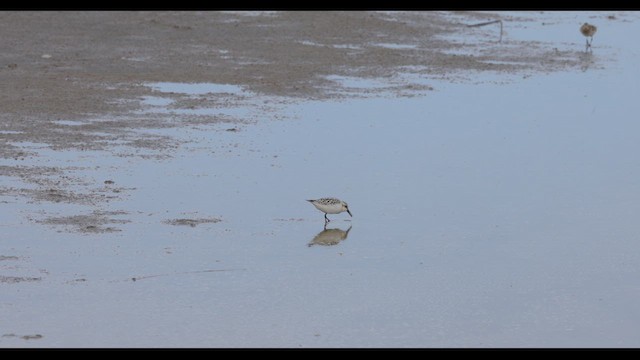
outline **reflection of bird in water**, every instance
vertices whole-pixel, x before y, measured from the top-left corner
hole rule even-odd
[[[331,246],[336,245],[347,238],[348,234],[351,229],[351,226],[345,231],[338,228],[328,229],[327,230],[325,226],[324,230],[317,234],[314,238],[308,245],[310,247],[314,245]]]
[[[581,53],[578,57],[580,61],[580,67],[583,72],[587,71],[594,63],[594,60],[592,54],[588,52],[584,53]]]
[[[593,37],[597,31],[597,27],[594,25],[586,23],[584,23],[580,28],[580,32],[587,38],[586,41],[586,47],[585,51],[591,49],[591,45],[593,40]]]
[[[320,198],[322,199],[311,200],[307,200],[315,206],[319,210],[325,213],[325,224],[331,221],[327,218],[327,214],[338,214],[345,211],[352,217],[352,215],[348,207],[347,203],[336,198]]]

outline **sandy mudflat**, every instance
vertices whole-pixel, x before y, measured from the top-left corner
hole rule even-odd
[[[402,73],[456,80],[472,77],[476,71],[517,72],[555,71],[577,66],[576,60],[567,60],[567,52],[553,51],[543,44],[504,40],[500,44],[498,25],[468,29],[466,25],[502,18],[507,29],[522,20],[493,14],[420,12],[398,13],[359,12],[252,12],[2,12],[0,16],[1,39],[0,74],[2,93],[0,100],[0,157],[16,160],[15,165],[0,167],[0,174],[35,184],[36,188],[2,187],[4,194],[23,195],[35,200],[92,204],[118,196],[117,186],[97,184],[78,194],[65,189],[75,180],[65,175],[65,168],[29,166],[29,158],[37,155],[15,144],[23,142],[41,144],[51,149],[106,150],[116,143],[131,150],[119,156],[167,156],[178,143],[167,136],[143,134],[138,130],[220,122],[243,122],[241,118],[228,117],[190,116],[177,123],[172,115],[142,113],[140,99],[153,93],[147,82],[186,82],[232,84],[254,93],[295,99],[325,99],[338,96],[366,96],[370,89],[344,89],[332,76],[392,79]],[[242,95],[187,97],[177,93],[168,95],[178,108],[242,106]],[[410,96],[413,92],[432,90],[428,85],[397,81],[389,90],[401,96]],[[80,225],[80,229],[96,230],[91,224]]]
[[[638,14],[631,12],[330,12],[179,12],[0,12],[0,87],[0,289],[0,347],[185,347],[490,347],[637,346],[638,249],[637,222],[640,178],[637,111],[638,50],[631,39],[639,30]],[[348,201],[353,214],[332,214],[330,223],[304,199],[332,196]],[[586,52],[579,26],[586,21],[598,25],[592,52]],[[505,29],[500,43],[500,25],[466,26],[500,19]]]

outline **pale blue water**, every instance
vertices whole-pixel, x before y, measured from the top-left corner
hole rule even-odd
[[[253,117],[257,124],[240,126],[240,132],[227,132],[228,123],[207,130],[188,128],[162,130],[193,141],[176,151],[174,158],[151,160],[111,157],[98,153],[55,152],[33,162],[86,165],[87,169],[77,171],[96,181],[112,179],[120,186],[133,189],[123,199],[103,205],[103,210],[126,210],[131,223],[114,225],[123,231],[104,234],[78,234],[31,223],[24,217],[40,210],[76,214],[82,207],[62,204],[26,204],[15,198],[0,208],[2,236],[0,255],[22,257],[0,262],[1,275],[42,276],[42,281],[0,285],[0,334],[43,334],[39,341],[0,336],[0,346],[299,347],[638,347],[640,326],[640,248],[637,215],[640,211],[640,126],[637,120],[640,52],[631,35],[640,31],[637,14],[616,14],[625,21],[606,21],[605,15],[561,13],[523,15],[555,20],[553,24],[525,23],[516,29],[504,24],[510,38],[558,41],[550,48],[572,49],[591,66],[586,70],[527,77],[478,73],[477,84],[431,82],[436,90],[415,98],[378,98],[303,103],[283,106],[279,113]],[[333,246],[307,246],[323,229],[323,215],[304,199],[333,195],[347,201],[354,216],[331,214],[329,228],[351,229],[346,239]],[[581,54],[584,44],[577,27],[585,20],[599,25],[591,58]],[[223,222],[192,227],[162,224],[163,219],[219,217]],[[285,121],[274,121],[270,116],[285,116]]]

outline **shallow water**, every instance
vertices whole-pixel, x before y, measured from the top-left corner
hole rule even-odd
[[[533,21],[517,28],[506,27],[510,39],[528,39],[537,34],[548,42],[559,36],[557,47],[574,49],[587,66],[583,71],[519,78],[514,75],[477,74],[477,84],[453,84],[424,80],[438,89],[419,97],[397,98],[390,96],[363,99],[298,103],[250,120],[257,122],[230,132],[224,124],[217,127],[164,129],[160,133],[192,140],[169,158],[150,160],[106,156],[99,152],[58,152],[34,146],[43,156],[29,160],[37,164],[78,165],[77,173],[98,184],[108,179],[130,190],[125,197],[102,205],[103,211],[126,211],[130,223],[114,224],[120,231],[95,234],[30,223],[26,214],[77,213],[79,205],[28,203],[6,196],[0,214],[3,233],[0,255],[17,257],[0,261],[2,275],[41,279],[2,284],[0,346],[281,347],[637,347],[640,327],[639,285],[640,256],[636,215],[640,209],[640,167],[638,160],[640,126],[636,120],[640,54],[627,35],[640,31],[638,19],[607,22],[601,16],[592,55],[585,55],[578,25],[592,14],[556,13],[543,15],[558,22],[545,26]],[[323,215],[304,199],[333,195],[349,202],[354,217],[333,214],[325,232]],[[183,92],[187,95],[232,88],[163,85],[158,92]],[[168,225],[164,221],[181,218],[220,218],[222,222],[185,226]],[[170,104],[145,100],[160,111]],[[362,88],[367,81],[342,79]],[[283,116],[288,120],[274,122],[270,117]]]

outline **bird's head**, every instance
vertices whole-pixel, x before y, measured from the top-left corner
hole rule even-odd
[[[348,204],[347,203],[343,201],[342,204],[342,210],[347,212],[350,216],[351,218],[352,216],[352,215],[348,207]]]

